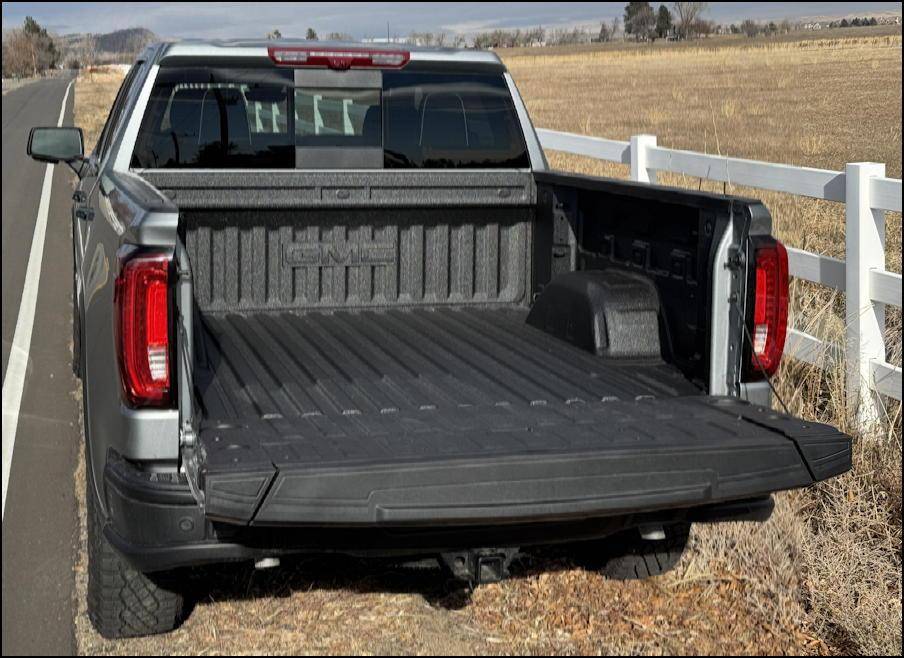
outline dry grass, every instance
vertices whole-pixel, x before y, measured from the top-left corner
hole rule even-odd
[[[647,583],[614,583],[574,565],[567,551],[544,550],[528,555],[512,580],[468,592],[433,571],[409,572],[384,564],[330,558],[295,562],[274,573],[255,573],[243,568],[220,569],[213,576],[214,591],[202,598],[185,626],[169,636],[121,642],[105,642],[92,631],[84,610],[84,544],[78,565],[79,611],[76,622],[79,653],[513,653],[901,653],[901,405],[890,407],[878,437],[857,440],[854,472],[808,490],[778,495],[775,515],[767,524],[732,524],[695,528],[690,549],[675,572]],[[504,53],[537,125],[619,139],[643,132],[657,134],[662,145],[833,169],[853,160],[886,161],[889,175],[901,176],[901,38],[900,33],[850,32],[851,38],[710,44],[707,48],[573,50],[538,57],[534,51]],[[773,214],[777,233],[790,245],[843,257],[843,211],[834,204],[726,187],[727,191],[762,197]],[[805,364],[785,363],[779,381],[781,393],[795,413],[850,428],[838,370],[823,373]],[[796,282],[794,315],[798,326],[829,339],[843,334],[842,299],[812,285]],[[92,123],[96,135],[115,92],[116,83],[99,75],[76,86],[76,123]],[[562,154],[550,154],[553,166],[594,174],[627,176],[626,168]],[[901,271],[899,215],[888,219],[889,268]],[[900,363],[900,315],[889,317],[893,362]],[[721,190],[722,186],[665,176],[664,183]]]
[[[513,55],[505,60],[521,91],[536,126],[625,140],[635,133],[657,134],[659,145],[802,166],[841,170],[846,162],[871,161],[887,163],[887,176],[901,177],[901,36],[887,36],[811,43],[806,49],[786,43],[765,47],[658,50],[650,54],[634,51],[592,52],[554,56]],[[764,199],[772,213],[778,235],[790,245],[843,258],[843,208],[836,204],[694,180],[662,175],[661,182],[752,195]],[[626,176],[626,168],[555,152],[550,159],[554,167],[605,175]],[[888,218],[889,266],[900,272],[901,226],[900,215]]]
[[[115,642],[102,640],[90,627],[81,599],[76,622],[80,653],[97,654],[297,653],[460,654],[490,653],[643,654],[681,653],[726,654],[825,654],[829,648],[806,622],[799,572],[794,555],[795,538],[803,532],[801,522],[783,495],[769,524],[735,524],[720,532],[708,527],[694,531],[691,547],[678,569],[665,577],[644,582],[618,583],[577,566],[567,548],[533,552],[516,566],[514,578],[472,591],[445,579],[438,570],[411,571],[378,562],[329,557],[295,561],[274,572],[255,572],[247,568],[220,568],[198,575],[199,586],[212,583],[184,626],[170,635]],[[79,589],[84,589],[84,557],[79,566]]]
[[[113,68],[98,67],[81,71],[77,80],[74,110],[75,124],[83,129],[86,150],[92,150],[99,137],[105,123],[114,99],[124,77],[124,73],[121,69]]]

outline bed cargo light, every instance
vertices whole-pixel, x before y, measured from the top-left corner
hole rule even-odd
[[[786,248],[776,240],[770,238],[755,242],[755,284],[753,313],[751,333],[752,349],[749,371],[754,375],[765,371],[767,376],[773,375],[779,366],[785,343],[787,327],[789,292],[788,258]]]
[[[268,47],[268,56],[274,63],[285,66],[329,68],[336,70],[344,70],[352,68],[402,68],[409,60],[411,54],[407,51],[373,50],[353,48],[333,49],[302,47]]]
[[[163,254],[138,254],[125,262],[117,279],[114,300],[116,308],[118,352],[121,379],[126,400],[130,406],[167,406],[170,401],[170,364],[169,279],[170,259]]]

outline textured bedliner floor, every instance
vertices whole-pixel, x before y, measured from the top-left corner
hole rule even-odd
[[[587,403],[636,400],[639,396],[670,397],[697,393],[675,370],[661,363],[606,362],[525,324],[525,312],[513,309],[441,310],[404,310],[294,314],[288,313],[205,315],[205,333],[196,382],[207,420],[242,421],[322,417],[328,418],[394,414],[411,411],[435,411],[437,415],[478,413],[503,418],[541,407],[555,408],[570,418],[576,413],[564,408]]]

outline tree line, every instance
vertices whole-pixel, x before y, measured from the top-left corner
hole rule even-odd
[[[691,39],[709,35],[717,29],[714,23],[703,18],[703,14],[708,8],[708,2],[673,2],[671,10],[666,4],[661,4],[655,13],[649,2],[628,2],[624,11],[624,35],[633,37],[637,41],[653,41],[658,38]]]
[[[531,28],[497,29],[475,33],[469,43],[464,35],[448,33],[444,31],[413,31],[404,37],[396,36],[386,39],[390,42],[442,47],[471,47],[483,49],[565,45],[598,42],[608,42],[620,38],[651,42],[657,39],[686,40],[701,38],[714,34],[744,35],[751,37],[783,34],[802,28],[785,19],[779,22],[771,21],[761,23],[750,19],[728,25],[721,25],[704,17],[709,7],[707,2],[685,2],[661,3],[655,11],[651,2],[628,2],[624,8],[623,15],[601,23],[598,30],[580,26],[565,28],[546,28],[539,26]],[[880,24],[877,18],[864,18],[831,22],[827,27],[867,26]],[[331,41],[353,41],[353,37],[345,33],[331,32],[326,38]],[[312,28],[307,28],[306,40],[318,40],[317,32]],[[282,37],[278,29],[266,35],[270,39]]]
[[[2,77],[21,77],[38,76],[50,69],[56,68],[60,62],[61,54],[52,36],[48,34],[47,30],[36,22],[32,17],[27,16],[22,27],[10,30],[3,35],[2,46]]]
[[[562,45],[596,42],[607,42],[620,38],[651,42],[657,39],[686,40],[701,38],[716,34],[744,35],[750,37],[784,34],[803,28],[802,24],[793,24],[788,20],[761,22],[748,19],[737,23],[722,25],[704,17],[709,7],[707,2],[685,2],[661,3],[656,10],[650,2],[629,2],[625,5],[623,15],[601,23],[598,31],[583,27],[548,29],[542,28],[505,30],[499,29],[477,33],[472,40],[475,48],[496,48]],[[882,22],[875,17],[844,19],[825,23],[826,27],[876,26]],[[422,45],[430,45],[430,41],[418,40]]]
[[[89,68],[96,65],[110,63],[129,63],[148,45],[158,39],[154,33],[144,28],[128,28],[102,34],[86,34],[52,35],[29,15],[18,29],[4,30],[2,45],[2,73],[4,77],[29,77],[42,75],[50,70],[63,67],[72,69]]]
[[[473,41],[475,48],[519,47],[545,45],[563,45],[594,42],[607,42],[616,39],[619,35],[639,41],[652,41],[658,38],[691,39],[711,34],[717,28],[713,22],[705,20],[702,16],[709,6],[706,2],[675,2],[670,5],[661,4],[655,12],[650,2],[628,2],[625,7],[623,17],[615,17],[610,21],[602,22],[598,31],[592,31],[585,27],[561,28],[548,30],[543,28],[506,30],[500,29],[476,34]]]
[[[833,28],[838,27],[842,28],[851,27],[876,26],[879,23],[876,17],[862,17],[864,18],[856,17],[849,21],[846,18],[839,21],[832,21],[828,26]]]
[[[777,24],[773,20],[766,23],[760,23],[747,18],[739,24],[733,24],[728,27],[731,34],[742,34],[750,38],[753,38],[761,35],[770,36],[777,34],[785,34],[790,32],[794,29],[788,20],[784,20]]]

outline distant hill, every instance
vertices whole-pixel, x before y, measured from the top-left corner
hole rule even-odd
[[[63,53],[63,63],[74,59],[84,63],[89,59],[93,59],[95,63],[130,62],[132,58],[150,43],[159,40],[156,34],[145,28],[136,27],[118,30],[103,34],[70,34],[59,36],[57,40]],[[92,53],[92,57],[88,58],[87,53]]]
[[[120,54],[124,53],[131,54],[136,53],[158,38],[151,30],[143,28],[129,28],[95,36],[98,52]]]

